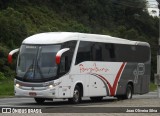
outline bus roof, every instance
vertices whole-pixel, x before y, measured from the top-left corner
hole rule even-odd
[[[119,38],[106,35],[92,34],[83,33],[71,32],[48,32],[46,33],[42,33],[33,35],[25,39],[22,43],[23,44],[44,44],[42,45],[49,44],[55,44],[62,43],[68,41],[76,40],[87,41],[99,42],[108,43],[127,44],[132,45],[138,45],[149,46],[149,44],[145,42],[136,41],[126,40],[128,39],[123,39]]]

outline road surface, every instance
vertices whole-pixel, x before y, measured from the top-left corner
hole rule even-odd
[[[36,104],[33,98],[22,98],[16,97],[13,97],[9,98],[0,98],[0,106],[26,106],[24,107],[29,106],[44,107],[50,106],[54,107],[54,106],[58,107],[56,106],[68,106],[72,105],[73,107],[73,104],[69,104],[67,99],[65,100],[59,99],[55,99],[52,101],[47,101],[42,105],[38,106],[40,105]],[[103,101],[94,103],[93,104],[89,98],[83,98],[83,100],[81,104],[77,104],[80,106],[87,105],[92,106],[90,105],[103,104],[115,103],[113,102],[117,101],[117,99],[113,97],[104,97]],[[150,92],[146,94],[142,95],[133,95],[133,99],[132,97],[133,101],[135,99],[152,99],[157,98],[157,93],[156,91],[154,92]]]
[[[42,105],[36,104],[33,98],[19,98],[15,97],[11,98],[1,98],[0,101],[0,107],[17,107],[34,108],[38,108],[43,109],[43,112],[54,113],[66,113],[83,113],[102,112],[102,113],[107,112],[114,112],[118,113],[125,112],[129,106],[130,108],[135,107],[141,107],[143,110],[143,107],[148,108],[153,108],[153,110],[158,110],[159,113],[160,111],[160,99],[157,98],[157,92],[150,92],[150,93],[142,95],[134,95],[132,100],[117,100],[116,98],[112,97],[105,97],[103,101],[99,102],[90,102],[92,101],[88,98],[83,98],[83,99],[82,103],[78,104],[71,104],[67,101],[69,100],[54,99],[53,101],[47,101]],[[159,107],[158,109],[154,109],[154,107]],[[107,106],[107,110],[106,108]]]

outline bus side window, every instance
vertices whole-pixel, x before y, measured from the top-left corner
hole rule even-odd
[[[101,44],[95,43],[93,49],[93,60],[96,61],[102,61],[102,49]]]
[[[68,56],[62,56],[60,66],[60,74],[67,73],[69,69],[69,67]]]
[[[70,50],[63,54],[61,60],[61,62],[59,68],[59,72],[61,75],[67,73],[70,69],[71,64],[74,52],[76,44],[77,44],[77,41],[67,41],[69,42],[65,42],[62,46],[62,48],[70,48]]]
[[[92,59],[93,56],[92,54],[92,50],[93,44],[91,42],[83,41],[81,41],[79,46],[76,58],[76,63],[74,64],[78,64],[85,61],[93,61],[93,57]]]
[[[111,44],[110,47],[109,51],[110,55],[110,58],[113,60],[111,61],[115,61],[115,48],[114,44]]]
[[[60,74],[65,73],[65,59],[64,55],[61,59],[60,68]]]
[[[116,59],[115,49],[115,45],[113,44],[108,43],[106,44],[105,45],[105,55],[106,53],[105,61],[115,61]]]

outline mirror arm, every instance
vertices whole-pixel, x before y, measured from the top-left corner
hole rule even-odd
[[[61,49],[61,50],[57,52],[56,57],[56,64],[60,64],[61,57],[63,53],[71,49],[69,48],[63,48],[65,49]]]
[[[8,55],[8,61],[11,65],[12,61],[12,58],[13,54],[17,53],[19,51],[19,47],[18,49],[15,49],[11,51]]]

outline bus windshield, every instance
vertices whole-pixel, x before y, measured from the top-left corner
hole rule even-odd
[[[37,46],[31,45],[22,45],[20,49],[19,58],[18,57],[17,67],[17,71],[16,69],[17,74],[17,78],[21,79],[20,80],[32,82],[42,82],[46,80],[51,80],[55,79],[57,75],[57,71],[58,67],[56,63],[55,62],[56,53],[61,49],[61,45],[42,45],[44,46],[36,45]]]

